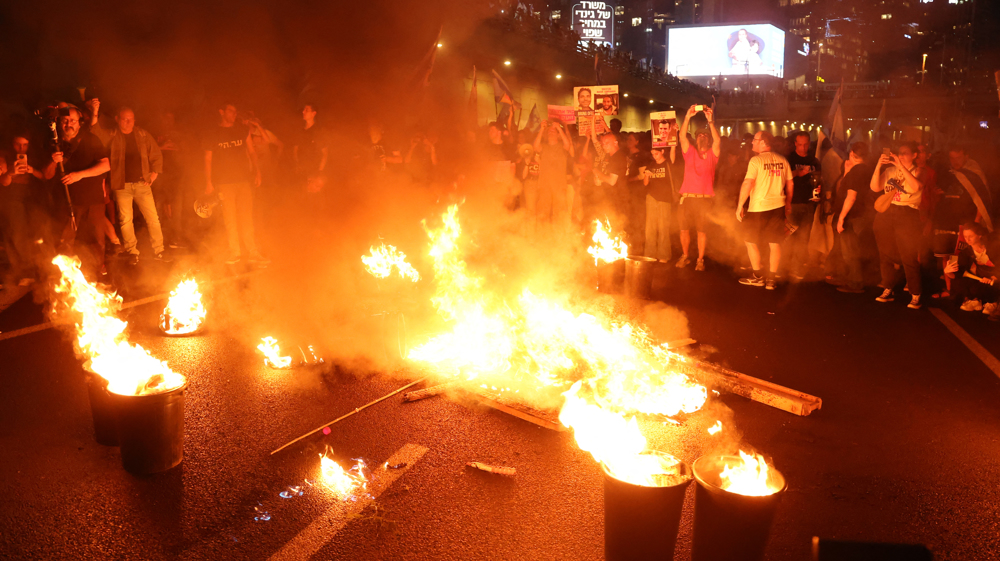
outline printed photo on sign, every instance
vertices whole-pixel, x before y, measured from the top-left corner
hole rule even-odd
[[[547,107],[548,121],[559,122],[565,125],[576,124],[576,114],[574,106],[568,106],[548,105]]]
[[[601,115],[619,115],[619,94],[617,85],[606,85],[604,86],[596,86],[574,87],[574,93],[575,107],[576,111],[583,111],[592,110]]]
[[[676,115],[674,111],[650,112],[650,118],[652,134],[652,148],[659,148],[678,146],[678,135],[679,127],[676,121]]]

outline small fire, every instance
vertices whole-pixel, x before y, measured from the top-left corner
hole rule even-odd
[[[769,467],[761,454],[749,454],[739,450],[742,463],[732,466],[726,465],[720,474],[721,484],[721,489],[734,493],[747,496],[765,496],[773,494],[780,490],[778,486],[769,480]]]
[[[619,236],[611,237],[610,233],[611,229],[610,224],[606,218],[605,221],[595,220],[595,232],[592,238],[594,245],[588,247],[588,252],[595,258],[595,266],[600,260],[609,263],[627,258],[628,252],[628,248],[625,242]]]
[[[370,249],[371,255],[363,255],[361,259],[369,273],[378,278],[385,278],[391,275],[393,268],[397,270],[398,275],[402,278],[408,279],[412,282],[420,281],[420,275],[406,260],[406,255],[393,246],[382,244],[377,248],[373,246]]]
[[[345,470],[336,462],[325,454],[320,454],[321,476],[320,481],[340,499],[345,499],[358,489],[365,490],[367,486],[367,479],[364,472],[366,467],[364,461],[359,459],[357,464],[349,470]]]
[[[77,344],[79,351],[89,358],[91,370],[108,381],[108,391],[122,395],[145,395],[165,392],[181,387],[185,382],[185,377],[172,371],[166,363],[155,358],[139,345],[130,343],[124,332],[128,324],[114,316],[120,308],[122,300],[115,294],[107,294],[86,281],[80,269],[80,260],[59,254],[51,261],[60,269],[61,275],[55,286],[55,292],[63,298],[54,304],[59,309],[66,307],[80,315],[76,320]]]
[[[707,429],[707,432],[712,435],[714,435],[718,433],[722,430],[723,426],[721,420],[717,420],[715,424]]]
[[[206,310],[202,302],[202,297],[196,279],[188,279],[181,282],[171,293],[167,305],[160,317],[160,327],[167,334],[188,334],[196,331],[201,327],[206,315]]]
[[[261,343],[256,347],[265,357],[265,364],[273,368],[280,369],[290,368],[293,359],[289,356],[281,356],[277,340],[270,336],[262,337]]]

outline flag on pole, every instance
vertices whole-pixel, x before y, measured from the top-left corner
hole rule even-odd
[[[830,140],[832,147],[842,159],[846,159],[849,150],[849,146],[846,132],[845,121],[843,111],[842,98],[844,87],[844,83],[842,82],[836,93],[824,126],[826,137]]]
[[[537,104],[533,104],[532,108],[529,113],[526,129],[534,133],[540,128],[541,122],[536,110],[537,108]]]
[[[513,95],[506,83],[495,70],[492,70],[493,78],[493,85],[495,102],[513,105]]]

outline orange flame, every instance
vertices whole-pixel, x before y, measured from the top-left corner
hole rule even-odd
[[[643,413],[669,416],[699,410],[707,399],[707,391],[674,368],[685,358],[655,343],[645,328],[616,318],[573,312],[555,299],[543,297],[525,288],[515,302],[506,302],[500,295],[485,288],[483,279],[471,273],[461,256],[458,243],[462,231],[457,218],[457,206],[451,206],[443,217],[443,225],[437,229],[425,228],[431,240],[431,255],[437,287],[432,301],[441,316],[453,324],[450,330],[409,351],[408,359],[429,365],[439,372],[487,387],[514,388],[526,399],[562,401],[561,423],[573,428],[579,446],[630,480],[644,481],[663,470],[658,460],[640,457],[647,444],[634,419],[626,422],[626,414]],[[645,468],[628,467],[629,462],[643,464]]]
[[[160,326],[163,331],[169,334],[187,334],[196,331],[201,327],[206,315],[206,310],[202,303],[202,297],[196,279],[188,279],[181,282],[171,293],[167,305],[160,317]]]
[[[366,466],[363,460],[357,460],[357,464],[350,470],[345,470],[336,462],[325,454],[320,454],[321,476],[320,481],[340,499],[345,499],[357,490],[365,490],[367,486],[367,479],[364,472]]]
[[[773,494],[780,490],[780,487],[769,478],[770,469],[762,455],[758,454],[749,454],[740,450],[741,463],[733,466],[726,465],[720,475],[721,483],[720,488],[733,493],[749,496],[765,496]]]
[[[420,275],[406,260],[406,255],[391,245],[382,244],[377,248],[373,246],[370,249],[371,254],[360,257],[368,272],[377,278],[385,278],[391,275],[394,267],[400,277],[415,282],[420,281]]]
[[[723,424],[722,426],[721,420],[717,420],[713,426],[708,428],[707,431],[709,434],[714,435],[718,433],[723,429]]]
[[[592,238],[594,245],[588,247],[588,251],[594,258],[596,266],[601,261],[608,263],[627,258],[628,252],[628,247],[622,239],[620,235],[612,237],[610,233],[611,229],[609,221],[606,218],[605,221],[595,220],[595,232]]]
[[[60,271],[61,275],[55,286],[55,292],[63,298],[55,306],[60,307],[65,306],[80,315],[76,320],[77,346],[80,352],[89,358],[91,370],[108,381],[108,391],[123,395],[145,395],[166,392],[182,386],[185,382],[184,376],[173,372],[166,363],[155,358],[139,345],[130,344],[124,332],[128,324],[114,316],[123,301],[115,294],[107,294],[86,281],[80,269],[80,260],[59,254],[51,261]]]
[[[290,368],[293,359],[289,356],[281,356],[277,340],[270,336],[262,337],[261,343],[256,347],[265,357],[265,364],[273,368],[279,369]]]

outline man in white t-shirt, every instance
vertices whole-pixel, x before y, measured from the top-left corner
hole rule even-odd
[[[892,198],[888,209],[876,215],[874,228],[880,259],[882,294],[875,300],[879,302],[890,302],[894,300],[894,290],[898,280],[898,265],[903,268],[911,298],[908,308],[920,309],[922,288],[919,257],[922,231],[919,208],[923,192],[921,168],[914,162],[918,147],[915,142],[909,141],[901,144],[895,153],[882,153],[870,182],[871,190]]]
[[[784,157],[772,151],[774,136],[765,131],[760,131],[753,137],[752,148],[756,155],[750,159],[746,176],[742,184],[736,214],[738,220],[744,224],[744,236],[753,273],[750,277],[740,279],[740,283],[750,286],[765,286],[769,291],[776,288],[775,277],[780,264],[780,243],[785,237],[786,224],[790,220],[792,209],[791,204],[794,186],[789,163]],[[761,259],[759,247],[760,243],[767,243],[769,247],[770,273],[765,280],[761,270]],[[749,199],[749,207],[746,212],[743,207]]]

